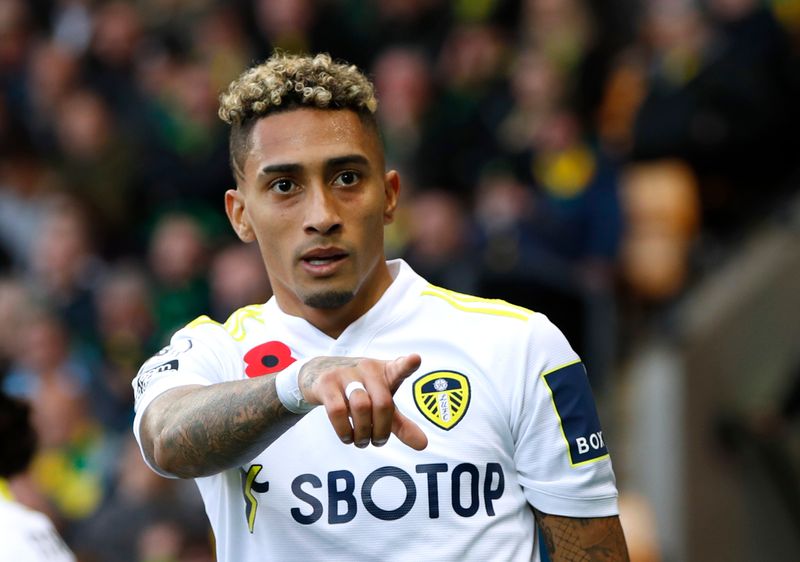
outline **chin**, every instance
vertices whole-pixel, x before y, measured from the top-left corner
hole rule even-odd
[[[319,292],[306,296],[303,300],[304,304],[312,308],[327,309],[337,309],[351,302],[355,294],[351,291],[331,291]]]

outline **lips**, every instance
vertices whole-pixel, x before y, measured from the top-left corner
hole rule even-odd
[[[309,262],[328,262],[347,257],[347,252],[339,248],[333,247],[329,248],[321,248],[312,250],[302,255],[301,260]]]
[[[347,258],[349,254],[344,249],[333,247],[328,248],[317,248],[309,251],[302,255],[300,259],[305,268],[313,273],[320,274],[332,273],[336,266],[341,262]]]

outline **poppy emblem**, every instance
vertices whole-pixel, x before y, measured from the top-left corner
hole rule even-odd
[[[245,354],[244,359],[246,364],[245,373],[248,377],[252,378],[274,373],[281,371],[296,361],[292,354],[291,349],[284,343],[277,341],[271,341],[256,346]]]

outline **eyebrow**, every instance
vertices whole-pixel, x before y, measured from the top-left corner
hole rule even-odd
[[[324,164],[327,169],[338,167],[344,165],[351,164],[368,165],[369,163],[368,159],[364,156],[360,154],[351,154],[330,159]]]
[[[290,163],[280,163],[276,164],[266,165],[261,168],[258,175],[261,176],[274,173],[294,173],[299,172],[303,168],[300,164]]]
[[[324,167],[327,171],[345,165],[352,164],[356,164],[365,166],[369,165],[369,160],[364,156],[360,154],[347,154],[349,155],[338,156],[325,161]],[[304,166],[298,163],[279,163],[275,164],[270,164],[263,166],[259,172],[259,176],[277,173],[297,173],[303,170]]]

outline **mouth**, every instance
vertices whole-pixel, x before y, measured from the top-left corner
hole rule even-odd
[[[318,248],[305,253],[301,256],[300,260],[305,269],[311,273],[317,275],[324,275],[333,273],[337,265],[346,260],[349,255],[346,251],[339,248]]]

